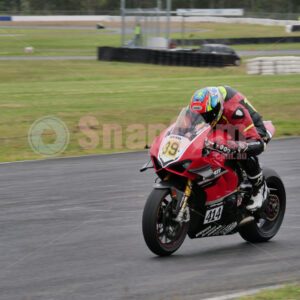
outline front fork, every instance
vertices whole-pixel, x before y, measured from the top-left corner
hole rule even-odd
[[[184,194],[183,195],[180,204],[180,209],[175,219],[174,219],[175,221],[180,223],[187,222],[190,220],[190,213],[188,205],[188,200],[191,194],[192,188],[192,180],[190,179],[188,179]]]

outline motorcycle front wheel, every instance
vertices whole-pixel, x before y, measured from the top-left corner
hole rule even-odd
[[[188,223],[181,223],[174,221],[175,216],[173,212],[175,204],[175,200],[171,198],[170,190],[166,189],[154,189],[147,199],[144,209],[142,223],[143,235],[148,248],[155,254],[161,256],[168,256],[175,252],[182,244],[186,236],[188,229]]]

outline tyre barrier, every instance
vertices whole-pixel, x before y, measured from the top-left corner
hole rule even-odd
[[[164,65],[184,66],[205,67],[222,67],[226,66],[235,65],[236,57],[232,55],[209,54],[197,53],[190,51],[178,51],[156,50],[137,48],[127,48],[105,47],[98,47],[98,60],[105,61],[114,61],[125,62],[144,63]]]
[[[295,36],[291,37],[287,36],[288,37],[273,37],[251,38],[239,38],[217,39],[172,39],[172,42],[178,45],[183,46],[200,46],[207,43],[210,44],[219,44],[234,45],[255,44],[264,44],[285,43],[299,43],[300,41],[300,36]],[[299,29],[300,31],[300,26]]]
[[[290,33],[291,32],[300,31],[300,25],[287,25],[286,28],[286,32]]]
[[[247,74],[252,75],[263,75],[286,74],[300,74],[300,57],[292,56],[280,56],[276,57],[259,57],[247,60]]]

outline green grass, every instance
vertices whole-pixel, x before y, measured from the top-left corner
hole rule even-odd
[[[0,56],[70,56],[74,55],[78,56],[83,55],[96,55],[97,47],[102,46],[120,46],[120,35],[75,35],[84,33],[95,32],[99,33],[99,30],[82,30],[72,29],[68,30],[62,29],[35,29],[27,28],[21,29],[13,28],[5,29],[0,28],[0,51]],[[35,47],[35,52],[32,54],[24,54],[24,48],[30,46]],[[1,36],[9,34],[12,36]]]
[[[191,23],[186,26],[186,38],[228,38],[251,37],[265,37],[288,36],[299,36],[300,32],[286,33],[284,26],[267,26],[252,24],[234,24],[212,23],[197,23],[195,24]],[[188,33],[189,28],[197,28],[206,29],[209,31],[200,32],[192,32]],[[176,34],[177,38],[181,38],[181,34]]]
[[[162,123],[166,127],[178,113],[181,107],[187,105],[192,92],[196,89],[204,86],[224,84],[231,85],[245,94],[263,115],[265,119],[272,119],[277,127],[277,136],[300,135],[299,115],[300,111],[299,96],[299,75],[277,76],[247,76],[245,66],[218,69],[157,66],[138,64],[97,62],[93,61],[0,61],[0,87],[1,91],[0,106],[0,161],[7,161],[40,158],[31,149],[27,140],[27,134],[31,124],[40,117],[50,115],[58,117],[66,123],[71,133],[70,145],[65,152],[64,156],[127,150],[135,148],[140,149],[145,143],[149,143],[147,133],[150,124]],[[35,49],[33,56],[96,55],[97,46],[120,46],[120,35],[79,35],[83,33],[94,33],[100,30],[11,28],[0,30],[0,34],[8,34],[12,36],[0,36],[0,56],[25,56],[24,47],[32,45]],[[286,35],[283,27],[272,27],[257,25],[237,24],[199,24],[191,24],[191,26],[211,30],[207,32],[192,33],[194,38]],[[105,149],[103,142],[103,124],[119,124],[123,130],[122,139],[123,144],[122,148]],[[80,145],[81,138],[90,141],[79,125],[80,119],[87,116],[94,117],[97,122],[93,128],[94,138],[99,137],[99,143],[95,148],[87,150]],[[128,128],[132,124],[142,124],[140,143],[132,147],[126,144],[130,135]],[[54,142],[54,132],[48,132],[48,136],[43,137],[49,142]],[[298,48],[298,43],[289,45],[276,45],[276,47]],[[254,49],[261,49],[262,45],[250,46]],[[236,49],[243,49],[244,46],[237,46]],[[267,49],[274,46],[264,45]]]
[[[236,50],[277,50],[296,49],[300,49],[300,43],[279,43],[275,44],[257,44],[239,45],[232,45],[231,47]]]
[[[1,35],[2,34],[21,34],[28,35],[26,34],[33,35],[54,34],[73,34],[94,33],[110,33],[115,31],[113,30],[107,30],[87,29],[75,29],[71,27],[69,28],[64,29],[60,28],[50,28],[46,27],[44,28],[38,27],[40,28],[26,27],[22,28],[10,27],[11,28],[8,27],[4,28],[0,28]]]
[[[108,34],[102,35],[80,35],[84,33],[100,33],[103,31],[97,30],[67,29],[53,29],[45,28],[41,29],[27,28],[0,28],[0,56],[71,56],[75,55],[77,56],[96,55],[96,48],[99,46],[120,46],[121,40],[119,35]],[[300,32],[291,33],[289,34],[285,33],[284,27],[255,25],[249,24],[230,24],[208,23],[197,23],[195,24],[187,24],[185,38],[218,38],[241,37],[279,36],[292,36],[300,35]],[[255,50],[276,48],[277,49],[299,49],[300,43],[296,44],[252,45],[248,45],[234,46],[235,49],[251,49]],[[35,50],[34,54],[24,54],[24,47],[33,46]],[[188,32],[189,28],[196,28],[210,30],[205,32]],[[181,38],[181,33],[175,33],[170,36],[173,38]],[[127,39],[133,38],[128,35]]]
[[[266,290],[252,296],[243,297],[238,299],[239,300],[290,300],[299,300],[300,298],[300,286],[298,285],[288,285],[288,286],[281,288],[273,290]]]
[[[127,150],[126,141],[129,135],[128,126],[132,124],[140,124],[146,130],[149,124],[162,123],[166,126],[176,117],[182,107],[187,105],[192,93],[200,87],[224,84],[230,85],[243,92],[265,118],[274,120],[277,130],[276,137],[300,135],[300,126],[299,75],[273,76],[249,76],[245,74],[245,67],[211,68],[200,68],[159,66],[138,64],[83,61],[0,61],[0,69],[6,71],[0,72],[0,87],[1,91],[0,108],[0,161],[7,161],[40,158],[31,149],[27,141],[27,133],[32,123],[40,117],[50,115],[58,117],[66,123],[71,133],[70,144],[63,155],[66,156]],[[123,147],[119,149],[104,149],[102,141],[103,137],[103,124],[120,124],[123,130]],[[99,137],[99,145],[93,149],[87,150],[82,148],[78,140],[83,138],[89,141],[79,126],[80,119],[87,116],[93,117],[99,122],[93,126],[93,133]],[[140,145],[132,148],[140,149],[145,142],[146,133],[142,132]]]

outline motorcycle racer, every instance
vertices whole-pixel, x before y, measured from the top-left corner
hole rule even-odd
[[[217,87],[207,87],[196,91],[192,96],[190,105],[191,111],[202,115],[206,122],[210,124],[212,128],[221,128],[225,129],[233,126],[237,131],[234,137],[234,141],[228,141],[226,145],[216,142],[211,144],[208,140],[206,146],[211,147],[227,154],[230,154],[238,159],[243,153],[243,159],[239,159],[239,164],[246,173],[249,180],[253,187],[253,191],[251,199],[252,203],[246,207],[249,211],[254,211],[261,207],[264,201],[267,197],[267,188],[257,156],[265,150],[270,137],[263,123],[261,115],[255,109],[243,94],[229,86],[219,86]]]

